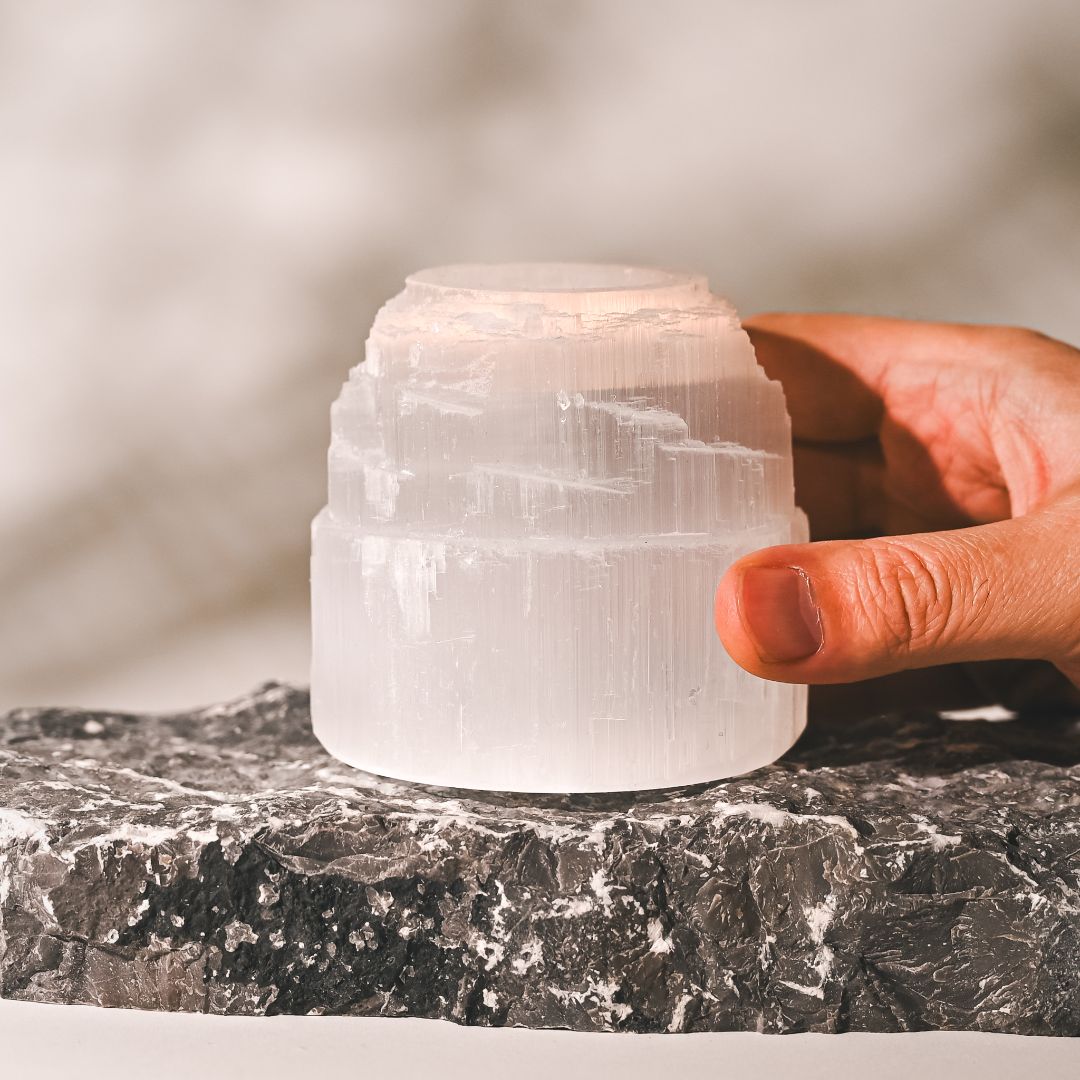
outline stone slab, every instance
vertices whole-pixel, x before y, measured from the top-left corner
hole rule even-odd
[[[443,791],[374,778],[334,761],[311,736],[306,691],[270,684],[238,702],[175,716],[139,716],[61,709],[19,710],[0,720],[0,996],[12,999],[225,1014],[325,1014],[439,1017],[465,1024],[653,1032],[744,1030],[771,1032],[954,1029],[1062,1035],[1080,1034],[1080,720],[1064,716],[1037,724],[945,721],[928,712],[811,729],[783,761],[739,779],[678,791],[596,796],[514,796]]]

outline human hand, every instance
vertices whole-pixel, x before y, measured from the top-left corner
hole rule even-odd
[[[1031,331],[833,315],[766,315],[746,323],[761,363],[784,387],[794,429],[796,494],[821,542],[767,548],[743,558],[729,569],[716,592],[716,626],[735,662],[763,678],[789,682],[844,683],[932,665],[1016,658],[1048,660],[1080,686],[1080,351]]]

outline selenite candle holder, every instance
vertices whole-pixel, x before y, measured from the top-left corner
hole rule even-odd
[[[339,759],[374,773],[445,786],[539,792],[632,790],[691,784],[743,773],[770,762],[790,747],[805,725],[806,687],[762,681],[734,665],[712,625],[714,591],[728,565],[753,549],[807,539],[805,516],[794,506],[789,422],[780,385],[766,378],[731,305],[711,294],[700,275],[609,265],[520,264],[443,267],[414,274],[375,319],[363,361],[350,375],[332,411],[328,504],[313,524],[312,590],[313,632],[312,717],[317,737]]]

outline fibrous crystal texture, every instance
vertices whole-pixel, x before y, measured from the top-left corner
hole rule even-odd
[[[317,736],[340,759],[377,773],[446,785],[523,791],[594,791],[655,788],[739,774],[773,760],[792,744],[805,722],[805,689],[759,681],[728,658],[713,628],[713,593],[727,565],[753,549],[806,539],[805,520],[793,501],[790,426],[780,385],[767,379],[731,306],[710,294],[702,277],[619,266],[530,264],[446,267],[417,274],[376,317],[363,363],[354,369],[333,408],[328,503],[313,526],[313,720]]]

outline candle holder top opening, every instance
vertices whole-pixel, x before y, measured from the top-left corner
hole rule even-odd
[[[603,305],[614,305],[621,311],[638,310],[639,298],[653,297],[661,304],[675,302],[681,307],[691,300],[700,303],[708,297],[707,280],[701,275],[669,270],[609,264],[575,263],[512,263],[508,264],[457,264],[423,270],[407,276],[405,285],[437,295],[457,294],[481,297],[486,301],[540,303],[553,306],[581,304],[584,294],[598,295]]]

